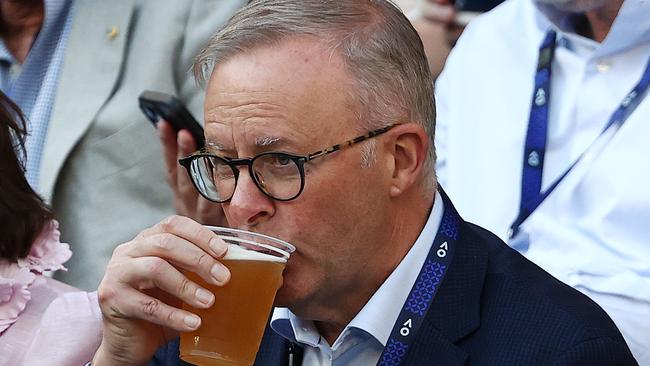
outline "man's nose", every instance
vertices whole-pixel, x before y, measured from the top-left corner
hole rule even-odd
[[[241,169],[233,195],[228,204],[224,207],[227,211],[229,220],[230,227],[252,227],[267,219],[273,215],[275,208],[272,199],[265,195],[257,186],[253,180],[247,169]]]

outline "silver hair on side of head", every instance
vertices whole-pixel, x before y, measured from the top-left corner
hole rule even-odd
[[[435,113],[433,82],[420,37],[404,15],[390,0],[251,0],[247,5],[239,10],[220,31],[213,36],[196,59],[193,67],[194,75],[200,84],[205,85],[216,65],[235,55],[249,51],[257,47],[276,44],[289,37],[311,36],[324,42],[342,57],[348,70],[355,79],[354,95],[362,109],[359,130],[370,130],[401,122],[416,122],[423,126],[429,137],[429,151],[426,164],[427,183],[434,183],[435,151],[434,147]],[[365,164],[371,164],[374,159],[374,141],[369,141],[363,155]]]

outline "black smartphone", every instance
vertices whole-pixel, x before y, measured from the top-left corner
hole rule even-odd
[[[188,130],[194,138],[199,149],[203,149],[205,142],[203,128],[196,120],[180,100],[172,95],[154,91],[145,90],[140,94],[138,99],[140,108],[145,115],[152,123],[155,127],[159,119],[163,119],[170,123],[177,132],[183,129]]]
[[[454,6],[458,12],[455,22],[460,25],[466,25],[474,18],[482,13],[489,11],[504,1],[502,0],[454,0]]]

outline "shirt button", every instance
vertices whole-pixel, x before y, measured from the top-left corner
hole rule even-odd
[[[596,70],[600,73],[604,73],[608,72],[611,68],[611,64],[609,61],[602,59],[596,62]]]

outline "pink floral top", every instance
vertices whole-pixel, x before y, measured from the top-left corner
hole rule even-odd
[[[35,241],[28,256],[14,263],[0,260],[0,365],[66,365],[83,364],[91,359],[101,340],[101,315],[95,293],[86,293],[43,275],[47,271],[65,270],[64,264],[72,255],[68,244],[60,243],[60,234],[57,221],[51,221]]]

